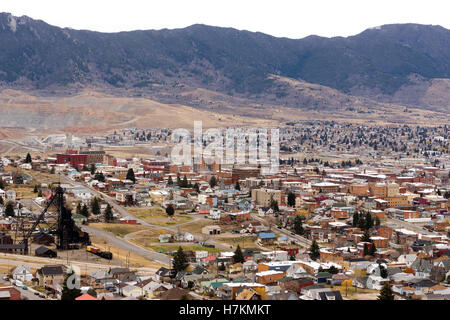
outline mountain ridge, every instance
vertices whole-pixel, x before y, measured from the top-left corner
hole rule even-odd
[[[16,17],[6,13],[0,13],[0,46],[5,49],[0,53],[0,87],[53,92],[64,90],[75,90],[88,86],[126,91],[133,95],[146,95],[164,97],[174,104],[179,94],[197,87],[224,93],[228,95],[264,101],[264,94],[277,90],[277,97],[282,105],[287,103],[283,98],[289,95],[274,79],[273,75],[325,86],[352,96],[360,96],[384,103],[395,103],[436,109],[435,104],[430,104],[423,97],[433,84],[433,79],[450,79],[450,30],[434,25],[404,24],[392,24],[367,29],[355,36],[327,38],[313,35],[299,39],[279,38],[259,32],[254,32],[197,24],[184,28],[172,29],[127,31],[116,33],[108,33],[51,26],[42,20],[35,20],[26,16]],[[444,110],[448,110],[450,100],[433,99],[443,104]],[[304,103],[293,103],[293,107],[305,107]]]

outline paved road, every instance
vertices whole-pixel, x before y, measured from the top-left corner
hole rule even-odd
[[[305,248],[309,249],[310,245],[311,247],[312,241],[307,239],[307,238],[297,235],[293,235],[292,236],[291,231],[284,229],[280,229],[276,228],[276,232],[278,232],[284,235],[294,239],[298,242],[299,245]],[[252,217],[257,220],[258,220],[262,223],[267,224],[267,221],[255,214],[253,214]]]
[[[16,286],[12,284],[12,280],[7,281],[2,279],[7,275],[3,274],[0,274],[0,284],[3,285],[11,285],[21,293],[22,300],[46,300],[46,299],[34,294],[36,291],[32,289],[25,290],[21,287]]]
[[[167,266],[170,266],[171,261],[171,257],[167,255],[158,252],[150,251],[131,242],[126,239],[117,237],[109,232],[94,228],[86,225],[80,226],[82,230],[88,233],[101,238],[105,238],[109,243],[120,249],[132,252],[148,259]]]
[[[285,229],[277,229],[279,232],[285,235],[298,241],[298,244],[303,247],[309,249],[312,243],[312,241],[303,237],[299,235],[293,235],[290,233],[292,232]]]
[[[169,231],[176,232],[178,227],[187,224],[194,223],[202,218],[199,216],[192,216],[194,219],[177,225],[169,226],[158,226],[150,224],[144,220],[139,218],[127,210],[122,206],[116,203],[115,199],[109,196],[79,182],[72,180],[65,176],[61,175],[61,179],[66,183],[85,188],[92,192],[99,197],[103,198],[105,201],[123,217],[127,217],[135,220],[142,225],[148,227],[152,229],[157,230],[163,229]],[[109,234],[109,236],[117,240],[121,241],[123,246],[130,248],[134,252],[141,255],[145,252],[147,256],[151,257],[151,256],[155,257],[155,261],[168,265],[169,265],[171,257],[157,252],[158,256],[155,255],[155,252],[147,250],[144,248],[136,245],[124,239],[116,237],[113,235]],[[216,242],[212,239],[208,239],[205,243],[214,245],[216,248],[224,250],[229,250],[229,247]],[[107,234],[104,230],[102,234]],[[120,243],[116,241],[115,243]],[[165,258],[162,256],[166,256]],[[139,248],[140,250],[136,249]]]
[[[0,256],[0,264],[9,265],[11,268],[20,265],[27,266],[34,269],[40,268],[45,265],[54,264],[62,264],[67,265],[67,259],[51,258],[44,258],[32,256],[28,256],[11,254],[1,253]],[[70,265],[78,266],[81,270],[85,270],[92,271],[99,269],[107,270],[112,267],[124,267],[120,265],[115,265],[106,263],[102,264],[99,263],[83,262],[71,260],[69,262]],[[147,274],[151,274],[158,270],[154,268],[142,267],[138,268],[132,268],[139,272]]]
[[[429,230],[423,229],[423,227],[422,226],[418,226],[408,222],[402,220],[391,218],[387,218],[387,222],[391,224],[400,228],[405,228],[415,232],[418,233],[429,235],[437,235],[438,233],[427,231]]]

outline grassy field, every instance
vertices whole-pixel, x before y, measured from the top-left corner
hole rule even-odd
[[[181,246],[185,250],[191,250],[196,251],[201,250],[205,250],[211,253],[216,253],[222,251],[216,248],[209,248],[194,244],[190,243],[160,243],[158,238],[160,234],[165,233],[175,234],[164,230],[147,230],[147,231],[139,233],[133,236],[128,240],[140,246],[154,251],[166,253],[168,252],[175,251]]]
[[[51,174],[47,172],[43,172],[31,170],[27,170],[23,172],[33,177],[32,185],[38,184],[45,183],[49,185],[52,183],[56,183],[60,181],[60,180],[59,176],[55,174]]]
[[[353,287],[337,286],[333,286],[333,290],[338,290],[342,293],[341,294],[344,299],[353,300],[376,300],[379,294],[379,291],[370,289],[364,289]]]
[[[130,237],[130,241],[132,241],[136,243],[140,242],[140,245],[147,246],[157,243],[156,244],[160,243],[158,238],[160,234],[172,234],[174,233],[164,230],[160,229],[160,230],[149,229],[147,230],[139,233]]]
[[[161,226],[176,225],[188,222],[192,220],[192,217],[184,215],[175,215],[172,217],[168,217],[164,210],[159,207],[144,208],[134,207],[126,207],[127,210],[139,218],[153,225]]]
[[[146,227],[139,225],[132,225],[118,224],[96,223],[91,223],[90,226],[99,229],[109,232],[117,236],[122,237],[122,238],[128,234],[147,229],[146,228]]]
[[[147,259],[146,258],[128,251],[123,250],[111,245],[106,241],[95,237],[91,237],[92,245],[97,246],[103,248],[107,247],[109,251],[113,253],[113,257],[123,261],[124,265],[128,257],[129,265],[131,267],[140,267],[155,268],[159,268],[163,265]]]
[[[177,244],[171,244],[167,245],[154,245],[147,247],[155,251],[165,253],[169,253],[175,251],[180,247],[185,251],[208,251],[208,253],[218,253],[224,250],[222,250],[215,248],[211,248],[200,246],[191,245]]]
[[[179,229],[183,231],[188,232],[195,234],[201,234],[202,232],[202,228],[206,226],[211,225],[218,224],[215,221],[207,219],[203,219],[199,220],[194,223],[185,224],[185,225],[179,227]]]
[[[243,250],[243,248],[248,249],[256,249],[260,250],[262,248],[260,248],[255,244],[256,238],[257,237],[243,236],[245,237],[238,236],[236,237],[220,237],[214,238],[214,240],[225,245],[232,246],[234,250],[238,244]]]
[[[34,190],[34,185],[11,185],[5,190],[14,190],[16,193],[16,199],[32,199],[37,198],[38,194],[33,192]]]

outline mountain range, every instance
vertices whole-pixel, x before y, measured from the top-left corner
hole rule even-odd
[[[448,114],[450,109],[450,31],[440,26],[411,24],[392,24],[369,29],[355,36],[327,38],[315,36],[298,39],[278,38],[266,34],[202,25],[194,25],[187,28],[106,33],[57,27],[25,16],[16,17],[8,13],[0,13],[0,88],[32,92],[36,95],[72,95],[87,88],[130,97],[147,97],[162,103],[177,104],[212,110],[226,110],[229,105],[236,113],[236,108],[247,106],[260,108],[278,106],[308,110],[346,109],[359,108],[366,111],[380,106],[403,109],[408,107]]]

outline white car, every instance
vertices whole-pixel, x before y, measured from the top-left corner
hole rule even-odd
[[[23,287],[24,286],[22,282],[19,280],[15,280],[14,283],[15,286],[19,287]]]

